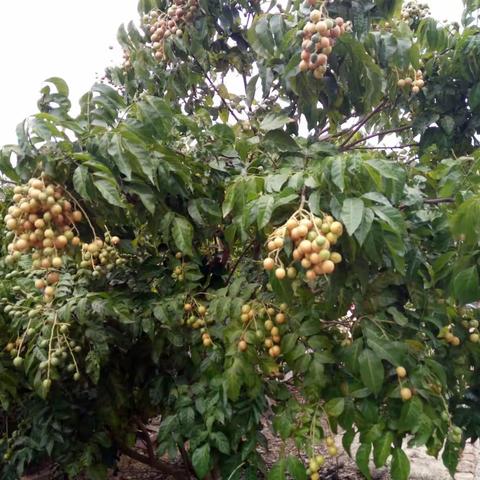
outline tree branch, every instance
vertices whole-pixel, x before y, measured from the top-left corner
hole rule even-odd
[[[149,466],[159,471],[170,475],[179,480],[185,480],[184,473],[179,471],[177,468],[156,458],[152,459],[140,453],[135,450],[124,445],[119,445],[119,449],[122,453],[135,460],[139,462]]]
[[[419,145],[415,143],[412,144],[406,144],[406,145],[387,147],[389,146],[361,146],[349,148],[351,150],[388,150],[403,149],[407,148],[416,147]]]
[[[348,145],[344,145],[342,149],[340,150],[344,151],[348,150],[357,145],[364,142],[369,139],[393,133],[395,133],[407,130],[411,128],[411,125],[402,125],[404,126],[397,127],[392,129],[374,133],[366,136],[361,139],[351,143]]]
[[[423,204],[433,205],[448,204],[453,203],[455,202],[454,198],[450,197],[447,197],[443,198],[429,198],[423,199]],[[407,208],[407,205],[400,205],[398,209],[403,210]]]
[[[441,198],[425,199],[424,202],[426,204],[431,204],[436,205],[434,204],[450,203],[454,203],[454,198],[450,197],[444,197],[446,198]]]
[[[218,96],[219,96],[222,102],[229,112],[235,119],[239,123],[240,119],[222,96],[219,91],[217,87],[211,79],[208,74],[203,68],[199,61],[194,57],[193,58],[194,60],[197,65],[201,70],[207,81],[213,89]]]
[[[144,438],[147,449],[148,456],[152,461],[156,459],[156,457],[153,444],[151,440],[150,435],[146,427],[140,419],[137,419],[137,423],[141,431],[142,435]]]
[[[385,107],[389,100],[385,99],[372,111],[368,114],[354,126],[350,133],[347,137],[342,143],[340,147],[344,148],[353,137],[371,118]]]

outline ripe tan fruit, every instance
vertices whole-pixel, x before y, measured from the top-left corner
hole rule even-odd
[[[44,280],[42,279],[36,279],[35,282],[35,288],[40,289],[46,288],[45,287],[46,285]]]
[[[335,264],[341,263],[342,259],[342,257],[340,253],[336,252],[332,252],[330,255],[330,260]]]
[[[280,267],[275,270],[275,275],[277,279],[282,280],[285,278],[286,274],[286,272],[284,268]]]
[[[55,291],[54,287],[50,286],[48,286],[44,288],[44,293],[46,296],[53,297],[55,293]]]
[[[61,268],[63,263],[61,258],[59,257],[54,257],[52,260],[52,266],[55,268]]]
[[[281,350],[279,346],[277,345],[273,345],[269,350],[269,352],[270,356],[274,358],[279,356],[281,354]]]
[[[274,239],[274,244],[277,249],[283,248],[284,244],[284,242],[283,238],[279,237],[278,237]]]
[[[74,210],[72,214],[72,218],[74,221],[75,222],[80,222],[82,220],[82,216],[83,217],[81,212],[77,210]],[[112,239],[113,241],[113,238]]]
[[[469,340],[473,343],[478,343],[480,340],[480,335],[476,333],[472,333],[469,338]]]
[[[311,242],[308,240],[302,240],[300,243],[298,248],[304,253],[310,253],[312,250],[312,242]]]
[[[113,236],[111,239],[111,243],[114,245],[118,245],[120,242],[120,238],[117,236]]]
[[[309,65],[307,61],[306,60],[302,60],[299,64],[298,67],[301,72],[305,72],[309,69]]]
[[[303,258],[301,262],[301,264],[304,269],[308,269],[310,268],[312,264],[310,260],[306,258]]]
[[[407,376],[407,372],[405,368],[401,366],[398,366],[396,369],[397,376],[400,378],[405,378]]]
[[[452,345],[455,346],[459,346],[461,343],[461,341],[459,337],[455,336],[454,336],[451,342]]]
[[[287,270],[287,277],[291,279],[292,279],[296,278],[297,274],[297,269],[296,271],[295,267],[289,267]]]
[[[307,280],[312,281],[316,279],[317,275],[315,271],[310,269],[311,270],[307,270],[306,275]]]
[[[273,259],[274,258],[267,257],[269,258],[264,259],[263,264],[264,269],[268,271],[273,270],[274,266],[275,268],[275,263]]]
[[[239,351],[244,352],[247,350],[248,346],[247,342],[244,340],[240,340],[238,344],[238,347]]]
[[[413,86],[412,89],[412,93],[414,94],[418,94],[420,92],[420,88],[417,86]]]
[[[335,264],[330,260],[325,260],[322,265],[324,273],[329,274],[333,273],[333,272],[335,268]]]
[[[407,387],[403,387],[400,391],[400,395],[403,401],[407,401],[411,399],[413,394],[412,393],[411,389]]]
[[[325,21],[318,21],[316,24],[316,31],[321,35],[325,35],[327,32],[328,31],[328,27]]]
[[[289,219],[286,224],[286,226],[288,230],[292,230],[298,226],[298,224],[297,220],[293,219]]]
[[[337,237],[342,235],[343,233],[343,226],[340,222],[336,221],[333,221],[330,227],[330,232],[331,232],[337,236]]]
[[[58,272],[50,272],[47,276],[47,283],[51,285],[58,283],[60,279],[60,274],[59,276]]]

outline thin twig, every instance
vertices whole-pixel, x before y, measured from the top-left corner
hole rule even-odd
[[[386,146],[363,146],[353,147],[349,149],[351,150],[388,150],[403,149],[407,148],[416,147],[419,145],[415,143],[412,144],[408,144],[399,146],[394,146],[390,147]]]
[[[234,264],[230,273],[227,279],[226,283],[227,287],[229,285],[232,278],[242,259],[246,254],[250,248],[254,245],[256,239],[252,239],[245,247]]]
[[[361,139],[344,146],[341,151],[345,151],[348,150],[357,145],[366,141],[367,140],[380,136],[387,135],[393,133],[395,133],[407,130],[411,128],[411,125],[404,125],[399,127],[379,132],[372,134],[366,136]]]
[[[372,111],[368,114],[354,126],[347,138],[342,142],[341,147],[345,147],[348,143],[359,130],[376,114],[382,110],[389,100],[385,99]]]
[[[211,79],[198,60],[194,57],[193,57],[195,62],[202,71],[207,81],[211,86],[214,90],[230,113],[235,119],[238,123],[240,120],[239,118],[234,111],[220,93],[217,87]]]

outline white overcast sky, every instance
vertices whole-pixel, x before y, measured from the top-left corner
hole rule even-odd
[[[107,66],[121,61],[121,51],[117,48],[116,33],[119,25],[137,17],[137,0],[85,0],[79,1],[65,0],[0,0],[0,57],[3,65],[0,77],[0,145],[16,142],[15,129],[16,125],[29,115],[36,112],[36,103],[43,80],[53,76],[63,77],[69,85],[72,101],[76,104],[80,96],[87,91]],[[459,20],[462,9],[462,0],[427,0],[434,14],[438,19]]]

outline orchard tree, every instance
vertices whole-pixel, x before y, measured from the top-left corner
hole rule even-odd
[[[453,475],[464,443],[480,436],[479,314],[473,303],[480,298],[478,237],[480,233],[480,30],[475,24],[478,2],[466,1],[462,27],[430,18],[427,6],[390,0],[260,2],[256,0],[141,0],[140,21],[119,29],[118,39],[126,55],[122,66],[107,70],[105,78],[81,98],[81,114],[72,117],[67,84],[57,77],[46,80],[36,113],[17,127],[18,145],[4,146],[0,158],[3,180],[0,338],[0,378],[2,479],[16,479],[26,470],[50,461],[70,477],[103,478],[122,453],[179,479],[319,479],[324,460],[316,448],[323,442],[332,458],[359,442],[354,459],[363,475],[370,479],[369,458],[379,467],[388,464],[394,480],[408,479],[410,468],[404,445],[425,445],[432,456],[441,456]],[[262,432],[265,417],[281,441],[293,440],[303,458],[282,453],[276,465],[266,465],[258,449],[267,442]],[[149,420],[160,418],[159,432],[152,438]]]

